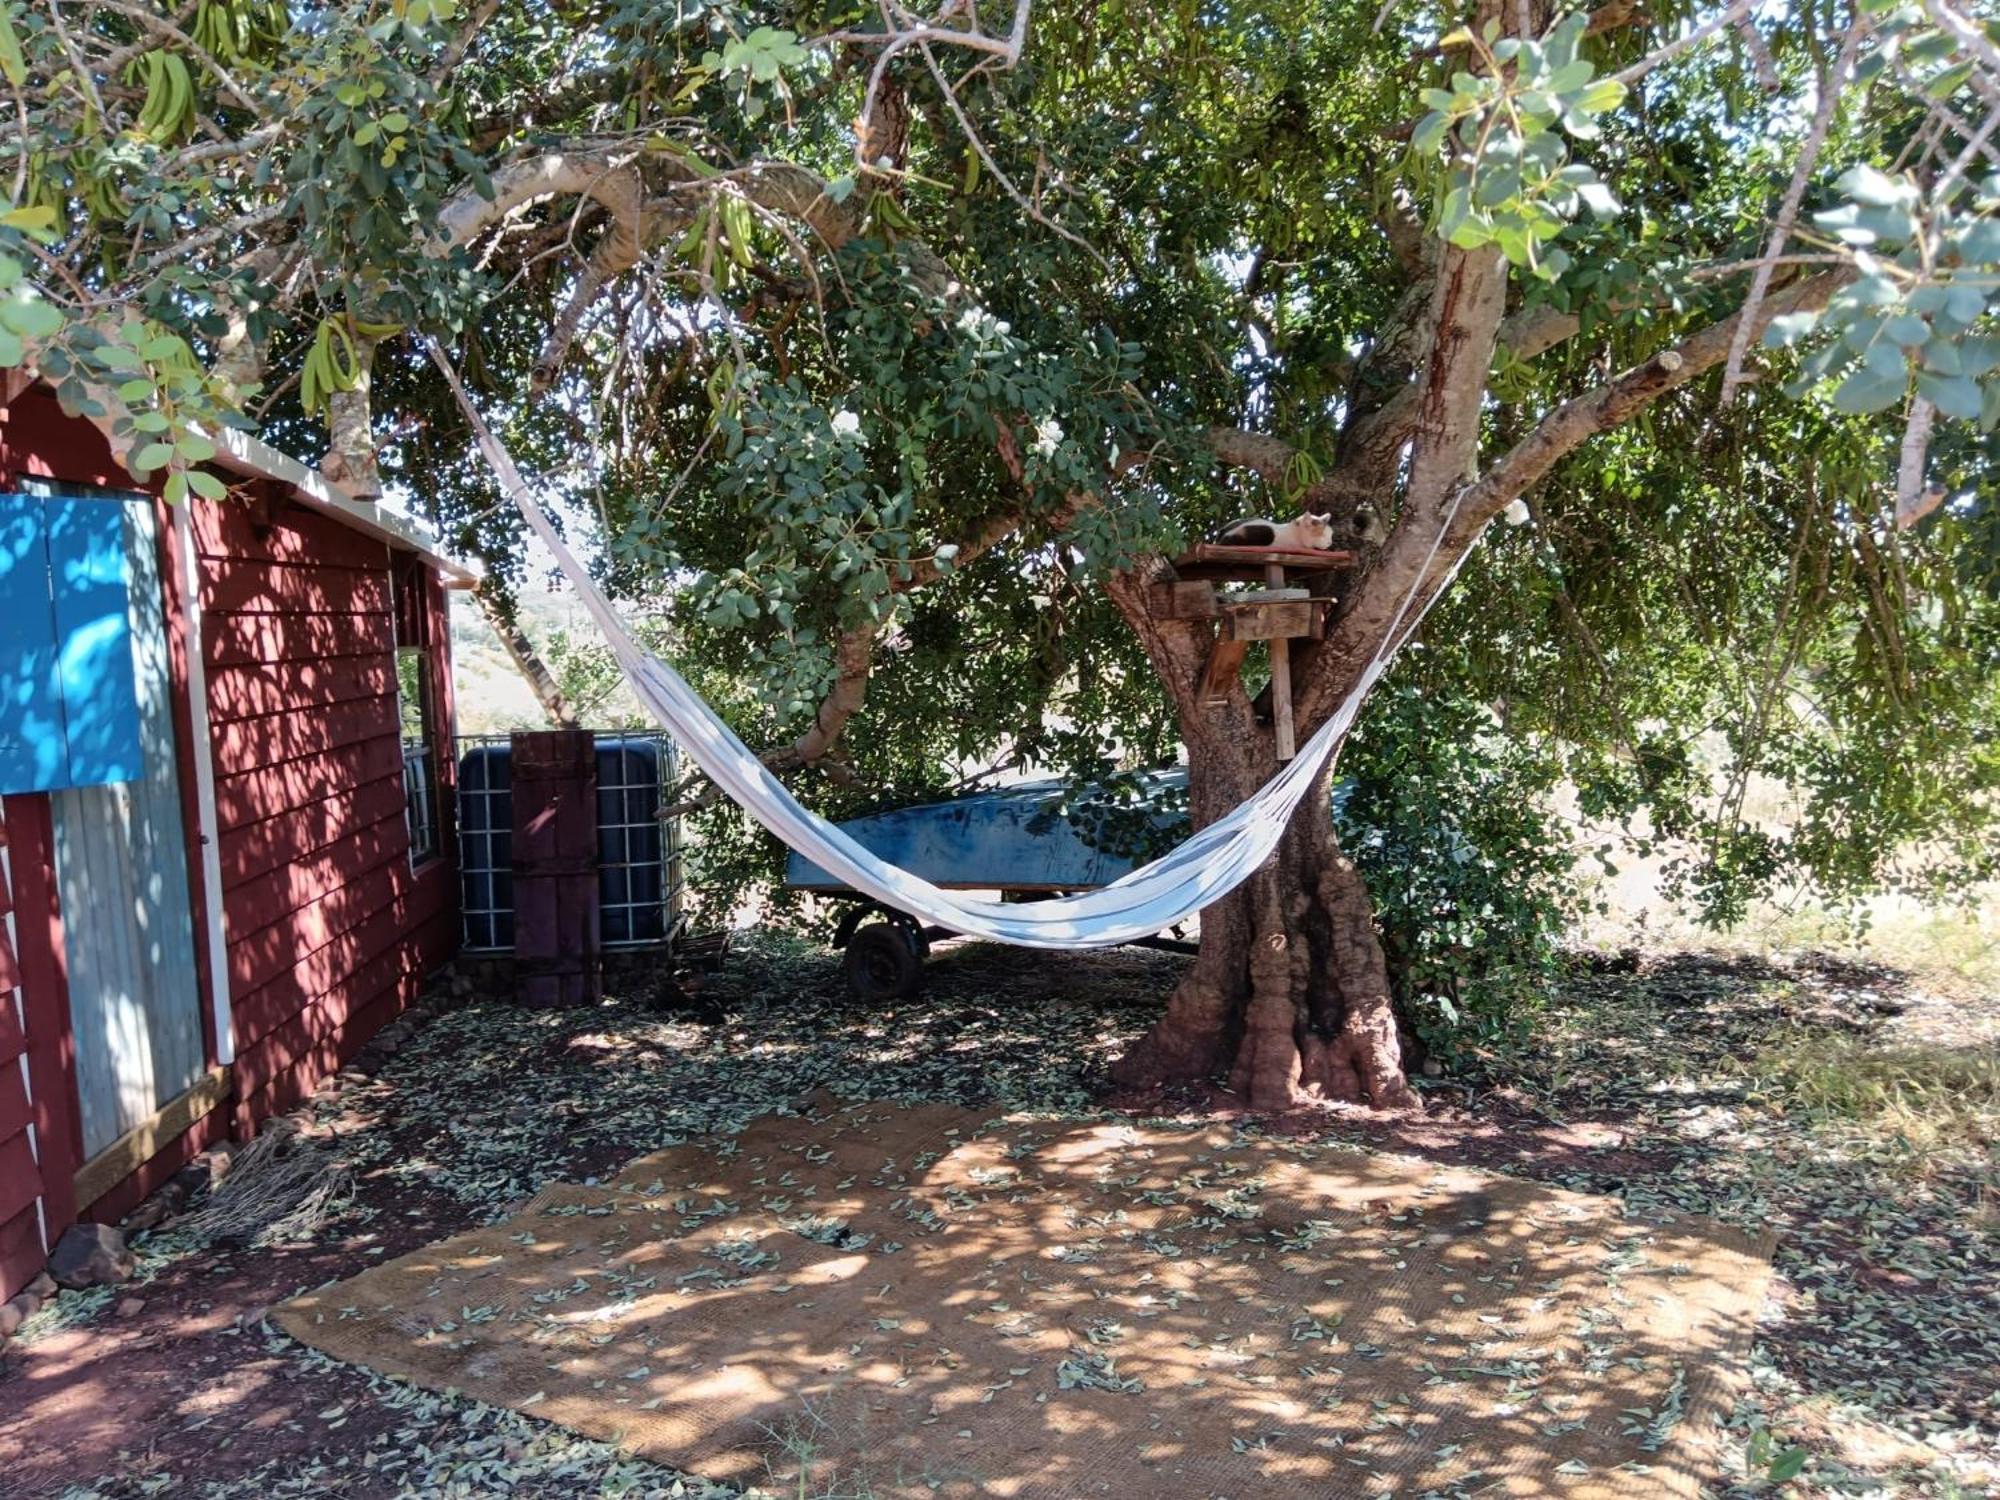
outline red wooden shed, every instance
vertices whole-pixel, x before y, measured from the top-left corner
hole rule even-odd
[[[115,1221],[200,1150],[296,1103],[416,997],[423,978],[458,949],[458,880],[452,830],[452,689],[444,589],[477,583],[477,571],[446,556],[419,525],[333,488],[324,478],[256,440],[229,433],[211,469],[231,486],[228,500],[171,507],[120,467],[102,433],[32,384],[0,406],[0,915],[0,1300],[34,1277],[64,1229],[80,1217]]]

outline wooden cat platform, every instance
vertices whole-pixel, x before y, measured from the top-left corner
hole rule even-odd
[[[1149,603],[1156,617],[1217,620],[1217,631],[1203,675],[1200,694],[1209,704],[1227,700],[1252,641],[1269,642],[1272,717],[1276,755],[1281,762],[1292,758],[1296,749],[1290,680],[1289,639],[1322,637],[1333,598],[1313,596],[1309,589],[1287,587],[1287,571],[1318,575],[1352,566],[1355,556],[1349,551],[1265,548],[1201,544],[1174,562],[1175,580],[1152,584]],[[1263,590],[1220,593],[1218,582],[1263,582]]]
[[[1352,567],[1355,555],[1348,550],[1284,549],[1200,544],[1172,563],[1177,577],[1185,581],[1268,581],[1268,570],[1274,566],[1304,572],[1328,572]]]

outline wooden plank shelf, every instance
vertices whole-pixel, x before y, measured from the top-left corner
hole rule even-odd
[[[1330,600],[1302,597],[1290,600],[1236,602],[1224,600],[1221,624],[1221,638],[1238,641],[1318,638],[1323,635]]]
[[[1160,582],[1150,586],[1150,608],[1157,618],[1188,620],[1218,620],[1224,638],[1248,640],[1284,638],[1317,638],[1323,634],[1327,612],[1335,601],[1329,597],[1315,597],[1305,588],[1270,588],[1230,593],[1220,592],[1212,582]]]
[[[1172,563],[1181,581],[1267,581],[1270,568],[1288,568],[1308,572],[1328,572],[1352,567],[1356,556],[1349,550],[1279,549],[1201,544]]]
[[[1277,760],[1289,761],[1295,753],[1296,741],[1291,688],[1289,641],[1323,637],[1332,599],[1313,596],[1309,590],[1287,586],[1287,569],[1309,574],[1330,572],[1350,566],[1355,556],[1347,551],[1275,549],[1204,544],[1174,562],[1177,579],[1153,584],[1149,604],[1155,614],[1164,618],[1216,619],[1218,624],[1199,690],[1204,701],[1213,704],[1226,702],[1237,681],[1250,641],[1268,641],[1273,745]],[[1265,588],[1232,594],[1218,592],[1216,582],[1247,581],[1265,584]]]

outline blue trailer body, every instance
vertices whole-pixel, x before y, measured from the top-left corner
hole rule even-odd
[[[1109,884],[1189,835],[1190,825],[1184,802],[1186,772],[1177,768],[1136,777],[1136,798],[1103,791],[1065,799],[1068,784],[1060,778],[1033,781],[850,820],[837,825],[875,855],[940,887],[1028,894],[1084,890]],[[787,861],[786,882],[790,888],[827,893],[849,892],[849,888],[795,850]],[[1353,785],[1343,780],[1335,785],[1331,802],[1342,806]],[[1147,802],[1165,803],[1147,814]]]
[[[1029,898],[1096,888],[1111,883],[1188,836],[1191,824],[1185,806],[1186,771],[1174,769],[1126,779],[1115,787],[1073,794],[1061,778],[1024,783],[845,821],[838,826],[877,856],[940,887],[992,891]],[[919,991],[930,940],[953,934],[857,893],[795,850],[787,859],[786,884],[795,889],[851,898],[853,903],[832,941],[845,951],[842,968],[850,991],[867,1002],[888,1002]],[[1141,945],[1192,954],[1197,947],[1176,928],[1172,934],[1137,939]],[[1340,806],[1352,784],[1341,781],[1334,788],[1333,803]]]
[[[854,819],[838,825],[878,856],[940,887],[1030,893],[1081,890],[1106,885],[1186,835],[1189,823],[1184,808],[1173,806],[1186,786],[1184,770],[1142,776],[1136,802],[1105,792],[1064,800],[1067,784],[1061,779],[1039,780]],[[832,893],[849,889],[803,855],[791,853],[785,879],[791,888]],[[1149,812],[1145,803],[1157,800],[1171,805]]]

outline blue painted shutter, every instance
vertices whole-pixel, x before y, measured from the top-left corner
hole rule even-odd
[[[45,501],[35,496],[0,494],[0,793],[42,792],[68,784],[69,766],[63,702],[57,665],[56,634],[48,556]]]
[[[88,786],[136,780],[145,774],[135,679],[130,614],[131,571],[125,500],[61,497],[47,500],[47,545],[54,597],[57,661],[67,732],[67,785]]]

